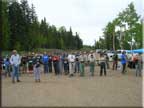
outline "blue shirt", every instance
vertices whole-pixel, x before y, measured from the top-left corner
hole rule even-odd
[[[127,55],[123,54],[121,56],[121,62],[122,64],[126,64],[127,60],[126,62],[126,56]]]
[[[42,61],[43,59],[43,62],[44,64],[48,64],[49,58],[47,55],[44,55]]]
[[[4,60],[4,64],[7,66],[11,65],[10,64],[10,62],[6,60],[5,62]]]

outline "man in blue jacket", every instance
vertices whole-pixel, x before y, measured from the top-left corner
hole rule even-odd
[[[42,58],[42,61],[44,65],[44,73],[48,73],[48,67],[49,57],[45,51],[44,54]]]
[[[126,65],[127,59],[126,58],[125,51],[123,51],[121,57],[122,70],[122,74],[125,74],[126,70]]]

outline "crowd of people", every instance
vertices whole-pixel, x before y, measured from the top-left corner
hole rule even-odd
[[[67,75],[70,77],[72,77],[76,75],[74,74],[78,74],[81,76],[85,76],[85,67],[88,66],[89,66],[89,71],[91,76],[94,76],[96,64],[97,65],[101,68],[100,69],[99,75],[102,76],[104,75],[105,77],[107,74],[107,69],[110,69],[109,58],[107,54],[103,53],[99,53],[99,56],[97,57],[95,52],[91,51],[92,52],[87,52],[67,53],[49,53],[45,52],[42,54],[35,53],[27,54],[20,56],[15,49],[14,51],[13,49],[11,56],[8,56],[3,60],[5,65],[5,70],[4,75],[7,76],[12,77],[12,83],[15,83],[15,78],[17,82],[20,82],[19,75],[20,73],[23,74],[32,72],[34,75],[35,82],[40,82],[40,77],[42,69],[41,69],[43,66],[43,72],[44,74],[48,74],[54,72],[56,76],[57,75],[63,75],[61,74]],[[116,52],[113,56],[112,70],[117,70],[119,65],[118,63],[121,62],[121,73],[124,74],[126,73],[126,67],[128,63],[128,60],[126,55],[125,52],[122,52],[121,59],[119,60]],[[135,68],[136,76],[141,76],[142,72],[142,64],[143,64],[142,60],[142,56],[140,54],[136,54],[138,55],[133,56],[132,60],[133,59],[135,64]]]

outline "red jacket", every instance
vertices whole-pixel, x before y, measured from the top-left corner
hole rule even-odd
[[[53,56],[52,59],[52,61],[59,61],[60,59],[60,57],[58,56]]]

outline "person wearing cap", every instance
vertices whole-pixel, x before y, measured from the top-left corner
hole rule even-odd
[[[19,77],[19,66],[21,62],[19,54],[18,55],[16,50],[13,50],[10,60],[10,62],[12,66],[12,83],[15,83],[15,76],[17,80],[17,82],[20,82]]]

